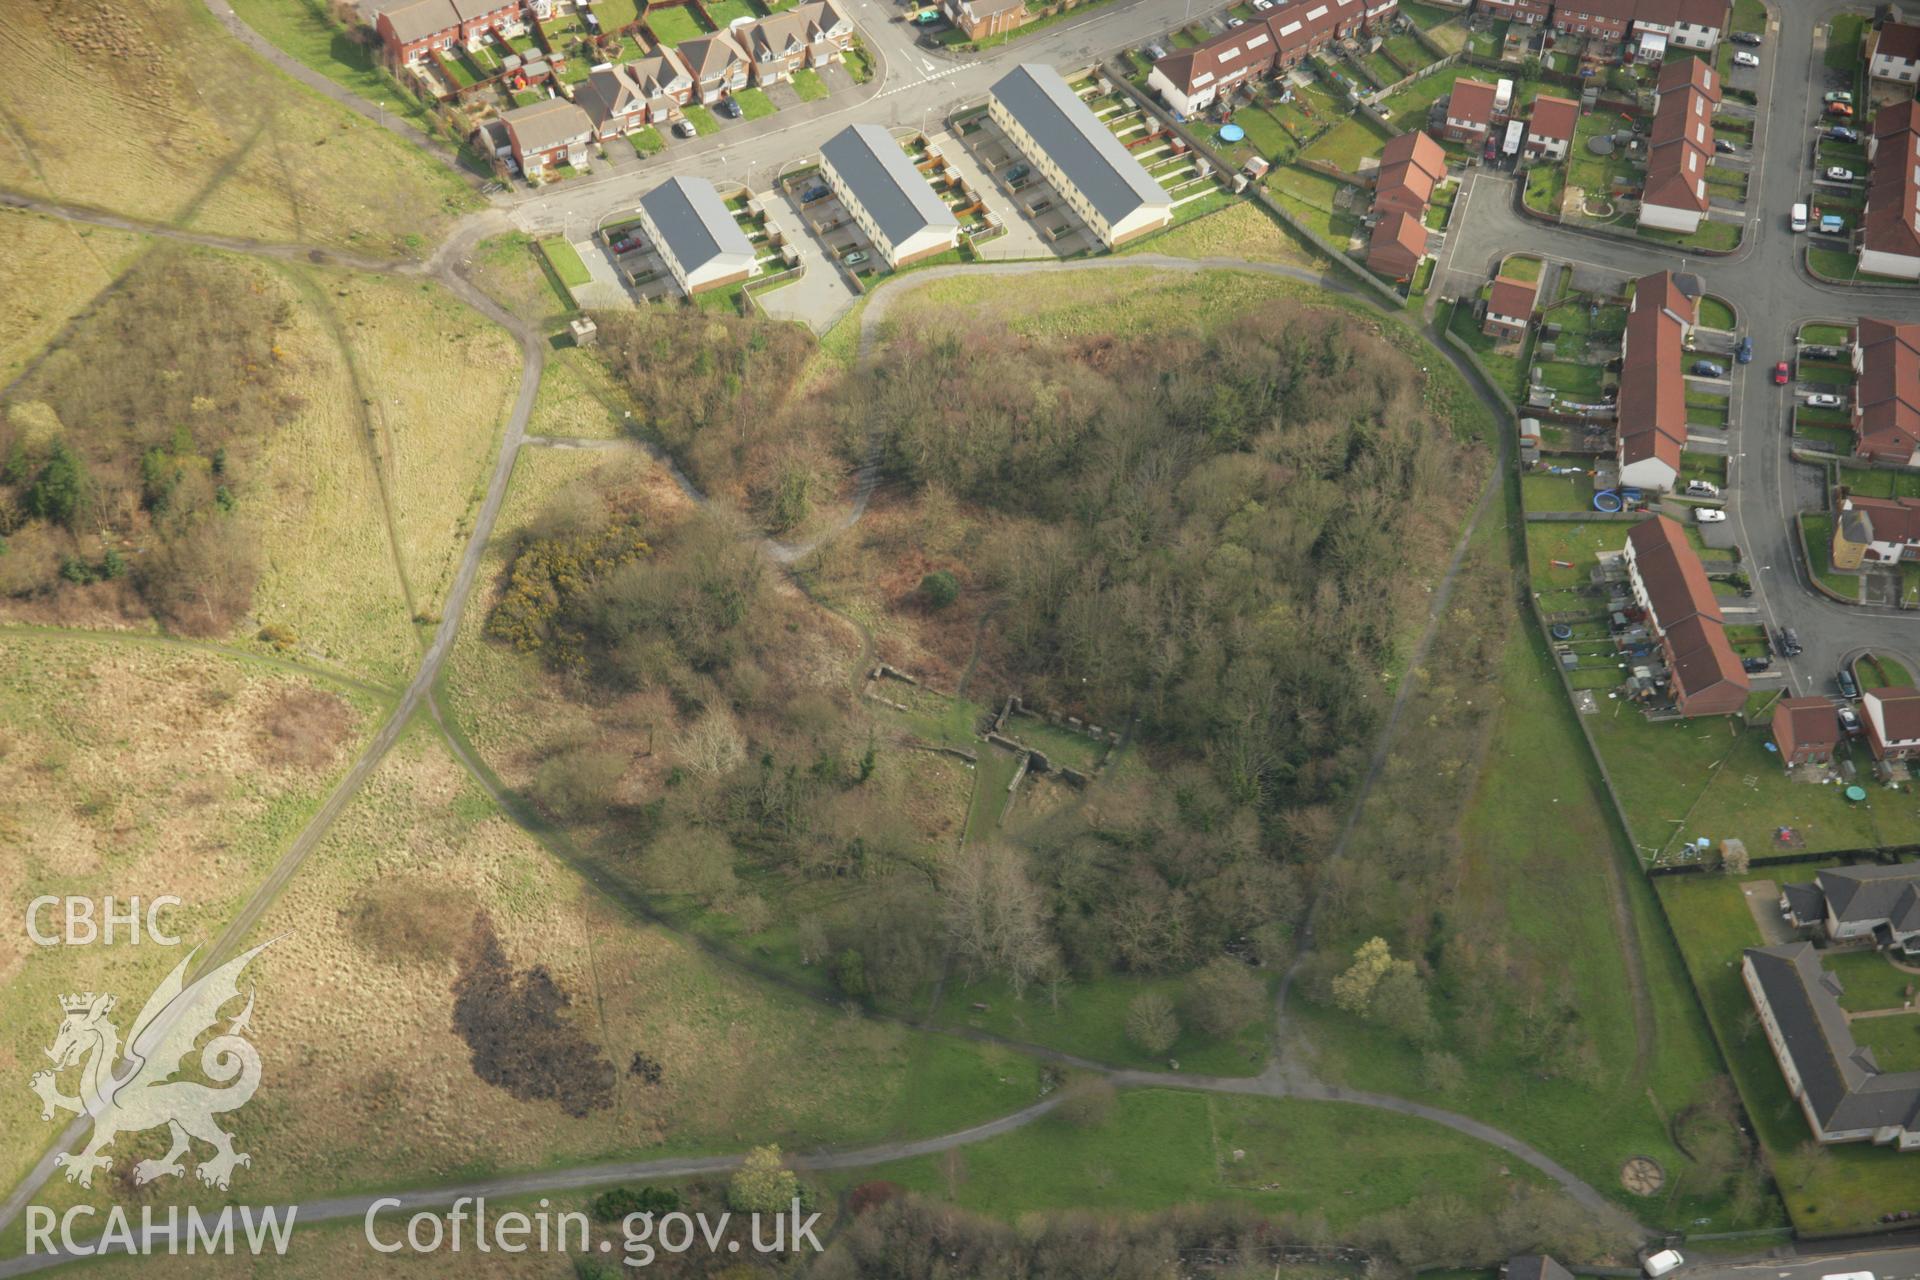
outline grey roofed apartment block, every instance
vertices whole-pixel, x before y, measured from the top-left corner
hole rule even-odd
[[[927,182],[886,128],[869,124],[853,124],[831,138],[822,147],[823,156],[893,245],[900,245],[920,231],[928,229],[957,230],[958,219]]]
[[[1096,117],[1053,67],[1042,64],[1021,64],[996,83],[990,91],[1063,172],[1084,197],[1111,224],[1116,224],[1145,205],[1171,205],[1171,197],[1145,170],[1111,131]]]
[[[750,269],[756,257],[752,245],[709,181],[675,176],[641,198],[640,203],[667,252],[688,276],[720,258],[737,258],[740,265]]]
[[[1881,1072],[1870,1050],[1857,1046],[1839,1001],[1840,980],[1821,966],[1818,951],[1807,942],[1748,949],[1744,954],[1801,1083],[1807,1105],[1827,1133],[1895,1127],[1920,1131],[1920,1071]]]

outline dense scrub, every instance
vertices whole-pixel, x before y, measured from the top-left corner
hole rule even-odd
[[[578,707],[621,707],[552,737],[530,779],[533,796],[556,818],[611,825],[601,842],[641,886],[732,914],[749,936],[776,924],[800,964],[820,964],[848,996],[907,1001],[953,959],[961,976],[1002,975],[1015,985],[1197,970],[1223,955],[1284,962],[1384,704],[1380,687],[1463,507],[1467,447],[1428,409],[1426,379],[1377,332],[1340,314],[1269,301],[1222,327],[1133,339],[1036,339],[1002,329],[904,325],[863,368],[782,399],[805,350],[768,327],[679,315],[616,322],[609,343],[646,426],[680,456],[726,472],[832,423],[843,476],[877,443],[890,502],[918,504],[904,541],[955,525],[951,562],[921,564],[915,545],[865,575],[900,571],[894,610],[931,621],[953,608],[980,622],[982,702],[1004,692],[1126,732],[1149,767],[998,840],[930,843],[911,787],[881,765],[899,757],[899,728],[879,725],[846,698],[849,672],[797,671],[794,638],[819,632],[824,615],[779,587],[744,530],[714,511],[658,522],[619,491],[565,494],[524,533],[489,630],[546,654]],[[1214,1036],[1230,1036],[1261,1015],[1260,989],[1220,969],[1190,981],[1180,1018]],[[715,347],[668,342],[673,327],[703,327]],[[664,760],[652,761],[653,725],[666,726]],[[845,886],[823,894],[789,895],[807,884]],[[646,764],[622,749],[644,739]]]
[[[171,629],[194,634],[222,633],[247,610],[259,568],[245,517],[247,471],[261,444],[298,407],[288,388],[279,339],[291,316],[287,299],[250,268],[189,252],[162,251],[145,258],[0,404],[0,595],[29,598],[104,583],[96,595],[132,588],[145,610]]]

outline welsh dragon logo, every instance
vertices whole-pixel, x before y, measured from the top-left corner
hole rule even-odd
[[[236,979],[269,940],[186,985],[185,976],[194,955],[182,960],[151,995],[130,1029],[123,1054],[117,1027],[109,1018],[117,1002],[112,995],[88,993],[61,997],[64,1019],[52,1046],[45,1051],[55,1068],[35,1073],[28,1084],[43,1103],[42,1120],[50,1120],[61,1110],[92,1119],[92,1137],[80,1154],[63,1152],[55,1156],[69,1181],[90,1188],[94,1171],[111,1165],[113,1157],[101,1154],[120,1135],[166,1126],[171,1132],[171,1148],[161,1160],[140,1160],[133,1169],[136,1185],[184,1173],[180,1158],[190,1154],[193,1139],[214,1147],[214,1156],[199,1163],[194,1172],[207,1185],[227,1190],[235,1166],[251,1164],[250,1155],[234,1151],[232,1136],[217,1126],[214,1116],[241,1108],[255,1093],[262,1073],[258,1050],[240,1034],[249,1027],[254,997],[249,988],[246,1006],[198,1051],[200,1072],[224,1088],[176,1078],[200,1036],[220,1021],[220,1009],[240,994]],[[80,1069],[77,1097],[59,1092],[58,1075],[76,1066]]]

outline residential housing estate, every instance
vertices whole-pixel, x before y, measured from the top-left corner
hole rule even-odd
[[[1848,572],[1891,565],[1920,558],[1920,499],[1901,497],[1882,498],[1854,495],[1843,487],[1837,490],[1831,557],[1833,568]]]
[[[507,135],[509,152],[514,165],[529,181],[537,180],[547,169],[561,165],[585,166],[594,130],[593,120],[579,106],[561,99],[548,99],[504,112],[500,118]]]
[[[1655,516],[1636,524],[1628,534],[1626,552],[1629,582],[1636,601],[1646,614],[1649,630],[1658,640],[1668,671],[1667,692],[1676,711],[1683,716],[1736,714],[1744,710],[1750,682],[1726,635],[1723,615],[1698,555],[1690,545],[1681,526],[1666,516]]]
[[[1786,768],[1830,764],[1843,736],[1836,705],[1827,697],[1784,697],[1776,704],[1771,723],[1773,740]]]
[[[1022,64],[995,83],[990,92],[989,115],[1104,245],[1111,248],[1172,223],[1172,199],[1049,64]]]
[[[1579,106],[1574,100],[1542,94],[1534,99],[1527,128],[1525,148],[1530,157],[1558,160],[1566,159],[1574,135],[1579,115]]]
[[[961,231],[955,214],[930,186],[888,129],[874,124],[854,124],[832,137],[822,147],[822,171],[829,185],[889,266],[894,269],[955,248]]]
[[[1867,32],[1864,50],[1871,78],[1911,84],[1920,78],[1920,26],[1894,20],[1888,20]]]
[[[1920,862],[1889,866],[1867,865],[1834,867],[1818,871],[1811,882],[1785,884],[1780,905],[1789,922],[1833,943],[1862,943],[1920,951]]]
[[[1661,271],[1636,280],[1622,341],[1622,368],[1616,407],[1616,449],[1621,483],[1646,489],[1665,491],[1674,489],[1687,436],[1684,373],[1685,341],[1697,318],[1696,302],[1681,290],[1672,272]]]
[[[1920,690],[1909,685],[1863,689],[1861,697],[1861,712],[1868,742],[1876,760],[1883,762],[1909,761],[1920,757]]]
[[[1335,41],[1378,29],[1383,32],[1397,8],[1397,0],[1284,0],[1256,20],[1231,29],[1191,49],[1174,52],[1156,61],[1147,83],[1176,113],[1196,115],[1244,82],[1290,68]]]
[[[1560,36],[1594,37],[1622,43],[1633,42],[1639,55],[1658,59],[1670,44],[1701,51],[1714,51],[1726,31],[1732,0],[1476,0],[1479,12],[1532,25],[1548,24]]]

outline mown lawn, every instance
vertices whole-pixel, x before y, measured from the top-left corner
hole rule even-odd
[[[579,287],[590,283],[592,278],[587,268],[574,247],[563,239],[550,237],[539,241],[540,249],[563,283],[570,287]]]
[[[1339,123],[1303,150],[1301,154],[1305,158],[1329,162],[1349,173],[1359,174],[1363,159],[1377,159],[1387,140],[1387,136],[1364,117],[1356,115]]]
[[[1737,318],[1734,309],[1728,302],[1714,295],[1705,295],[1700,300],[1698,311],[1698,323],[1704,327],[1731,331],[1737,327]]]
[[[1832,518],[1826,513],[1805,512],[1799,517],[1811,571],[1824,585],[1848,599],[1858,599],[1860,580],[1858,576],[1834,571],[1831,561]]]
[[[1861,62],[1860,45],[1869,20],[1860,14],[1843,13],[1835,16],[1829,24],[1827,45],[1825,51],[1825,64],[1829,69],[1843,72],[1856,70]]]
[[[743,119],[748,120],[762,119],[775,113],[777,109],[764,90],[756,87],[749,87],[735,92],[732,96],[742,109]]]
[[[702,23],[690,5],[650,6],[645,16],[646,23],[660,43],[674,46],[710,33],[710,29]]]
[[[1851,328],[1843,325],[1816,322],[1802,326],[1799,333],[1799,338],[1802,343],[1812,345],[1845,346],[1851,342]]]
[[[809,67],[802,67],[795,71],[791,83],[802,102],[814,101],[829,95],[831,91],[816,71]]]
[[[1824,957],[1822,966],[1838,977],[1843,987],[1840,1003],[1850,1012],[1905,1008],[1911,1000],[1909,993],[1917,989],[1920,978],[1895,968],[1883,954],[1873,951],[1833,951]]]

